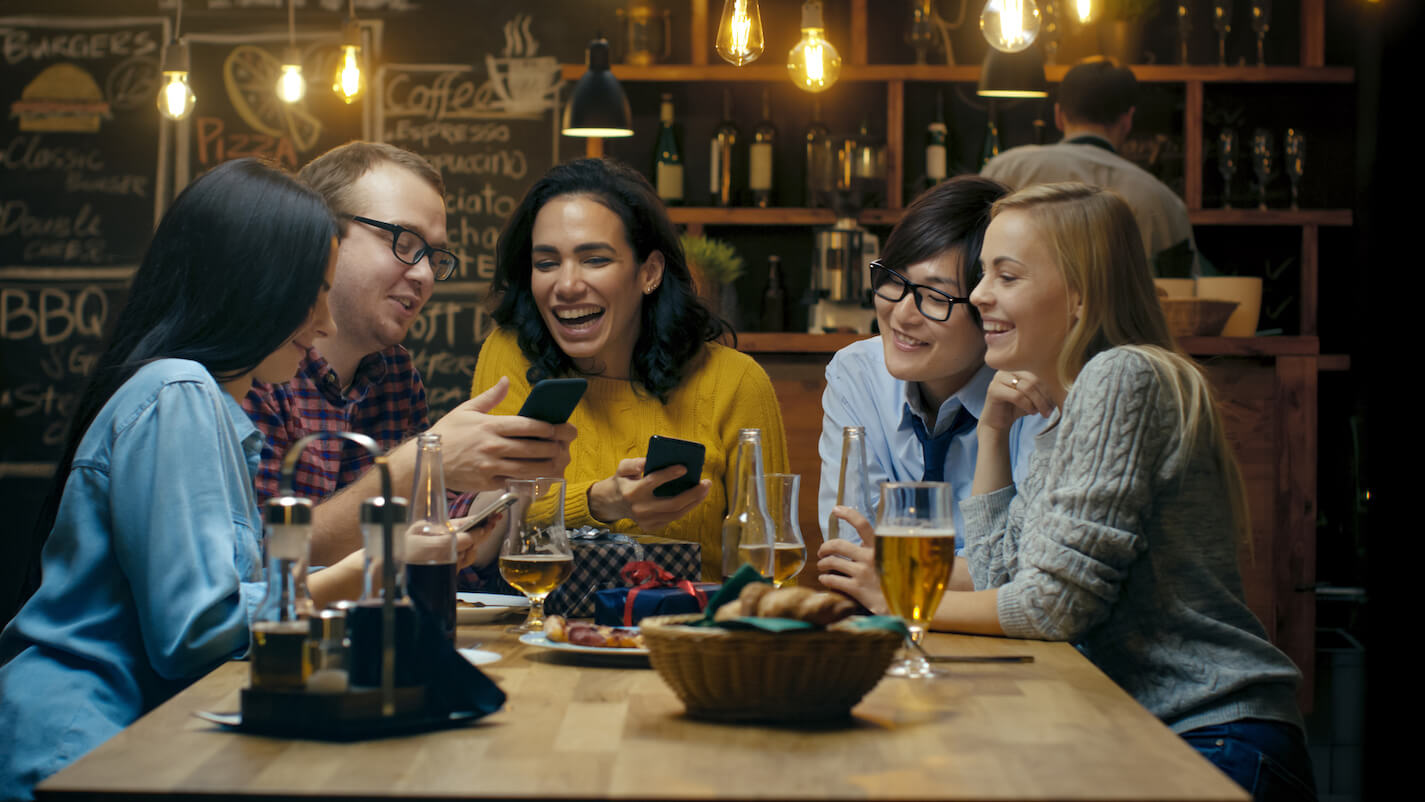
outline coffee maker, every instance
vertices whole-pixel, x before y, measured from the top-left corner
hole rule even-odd
[[[859,226],[854,216],[838,217],[834,227],[815,229],[815,258],[812,274],[812,291],[814,298],[809,314],[809,333],[844,331],[870,334],[876,317],[870,294],[869,263],[879,257],[879,238]]]

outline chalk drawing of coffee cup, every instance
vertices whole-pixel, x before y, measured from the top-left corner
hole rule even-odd
[[[487,54],[485,59],[492,87],[500,100],[494,105],[503,111],[515,113],[537,113],[554,106],[558,87],[561,80],[560,64],[554,57],[520,58],[495,57]]]

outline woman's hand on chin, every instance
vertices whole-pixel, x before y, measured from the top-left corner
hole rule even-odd
[[[817,569],[819,573],[818,581],[826,588],[840,592],[854,599],[874,614],[883,615],[888,613],[888,606],[884,597],[874,559],[874,532],[871,523],[852,507],[835,506],[832,515],[846,521],[854,527],[862,539],[862,544],[858,545],[846,540],[832,539],[824,542],[818,552]]]
[[[588,495],[590,512],[596,520],[612,523],[617,520],[632,519],[643,532],[654,532],[681,518],[706,499],[711,487],[710,479],[701,480],[697,485],[678,495],[667,498],[654,496],[653,491],[662,484],[683,475],[686,471],[685,467],[676,464],[643,477],[645,458],[633,458],[620,461],[615,475],[591,485]]]
[[[1024,371],[997,371],[986,392],[986,400],[979,422],[979,426],[999,430],[1008,430],[1015,420],[1026,415],[1037,414],[1048,418],[1056,407],[1047,389],[1034,375]]]

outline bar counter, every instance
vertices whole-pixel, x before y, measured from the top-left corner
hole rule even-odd
[[[249,671],[244,661],[225,664],[38,788],[39,799],[320,799],[365,800],[394,798],[688,800],[726,799],[1027,800],[1160,800],[1241,802],[1249,797],[1067,644],[931,634],[926,648],[939,655],[1033,655],[1033,663],[940,665],[948,676],[924,681],[884,678],[843,723],[802,727],[717,724],[688,718],[676,696],[651,668],[584,664],[570,655],[521,644],[502,624],[461,628],[458,642],[501,654],[501,659],[482,667],[510,697],[502,710],[472,725],[424,734],[352,743],[292,740],[232,733],[193,716],[194,711],[234,711]]]

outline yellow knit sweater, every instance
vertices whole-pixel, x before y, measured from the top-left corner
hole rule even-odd
[[[626,380],[589,377],[589,387],[569,420],[579,431],[571,447],[571,462],[566,471],[566,526],[601,525],[617,532],[651,534],[700,543],[703,580],[721,580],[721,523],[727,513],[738,433],[743,428],[762,429],[764,470],[784,473],[788,467],[786,440],[778,402],[768,376],[753,359],[731,348],[709,342],[698,364],[670,394],[666,406]],[[713,481],[708,498],[682,518],[655,532],[644,532],[631,519],[609,522],[596,521],[590,513],[587,493],[592,484],[613,475],[620,460],[646,456],[649,437],[655,434],[700,442],[707,448],[702,476]],[[512,385],[506,398],[493,412],[513,415],[531,390],[525,374],[530,365],[520,352],[514,333],[499,328],[483,343],[474,375],[472,395],[489,388],[505,375]]]

